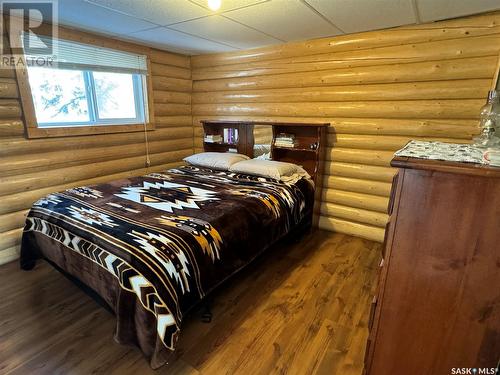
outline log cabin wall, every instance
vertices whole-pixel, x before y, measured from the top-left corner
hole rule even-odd
[[[240,119],[273,121],[330,122],[328,151],[319,224],[322,228],[382,242],[388,217],[386,213],[391,183],[395,170],[388,165],[393,153],[411,139],[440,140],[459,143],[468,142],[476,131],[478,112],[485,100],[493,78],[500,47],[500,12],[428,24],[307,41],[246,51],[196,56],[191,59],[193,83],[193,125],[195,129],[195,149],[200,149],[202,132],[199,119]]]
[[[16,77],[13,71],[0,69],[0,264],[16,259],[24,218],[31,204],[43,195],[66,188],[140,174],[178,164],[182,158],[193,151],[192,123],[195,131],[195,151],[201,148],[200,119],[233,119],[331,122],[320,222],[320,227],[379,241],[383,240],[390,183],[395,171],[388,166],[392,153],[412,138],[437,139],[454,142],[468,142],[476,131],[477,113],[485,98],[493,76],[500,46],[500,12],[430,24],[328,38],[239,52],[188,57],[151,49],[149,53],[153,78],[155,123],[156,130],[149,132],[152,167],[145,168],[144,134],[139,132],[26,140]]]
[[[35,139],[26,139],[24,133],[23,115],[14,71],[0,69],[0,265],[18,257],[19,247],[24,220],[30,206],[39,198],[49,193],[81,185],[104,182],[120,178],[143,174],[179,164],[183,157],[193,153],[193,134],[191,112],[191,74],[189,57],[152,49],[148,49],[153,83],[154,111],[156,129],[148,132],[151,167],[145,168],[145,136],[143,132]]]
[[[256,144],[271,145],[273,136],[272,133],[272,127],[264,125],[255,125],[253,135],[254,133],[254,143]]]

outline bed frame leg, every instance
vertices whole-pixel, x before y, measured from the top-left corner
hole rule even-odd
[[[36,265],[36,260],[34,259],[21,259],[20,264],[21,269],[27,271],[34,269]]]
[[[311,234],[313,229],[312,222],[312,214],[311,217],[304,218],[302,222],[299,225],[291,234],[291,242],[294,243],[298,243],[302,240],[304,236]]]
[[[203,311],[201,317],[201,321],[204,323],[211,323],[213,315],[212,314],[208,301],[206,301],[203,305]]]

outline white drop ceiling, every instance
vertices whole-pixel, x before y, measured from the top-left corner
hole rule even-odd
[[[154,47],[192,55],[255,48],[291,41],[303,40],[440,20],[500,9],[500,0],[222,0],[222,7],[217,11],[209,10],[206,0],[58,0],[58,20],[60,24]]]

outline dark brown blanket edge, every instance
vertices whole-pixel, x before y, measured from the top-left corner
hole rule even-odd
[[[27,271],[34,268],[38,260],[44,260],[62,270],[66,274],[77,280],[98,295],[101,301],[105,302],[116,316],[116,323],[114,335],[114,340],[119,344],[138,347],[149,362],[152,369],[157,369],[170,362],[175,352],[168,350],[157,337],[153,338],[145,336],[150,331],[150,326],[156,326],[156,319],[154,315],[142,307],[135,294],[123,289],[116,278],[97,264],[83,256],[76,254],[69,248],[47,236],[34,232],[23,232],[20,260],[20,268]],[[126,314],[118,314],[117,311],[126,311]]]

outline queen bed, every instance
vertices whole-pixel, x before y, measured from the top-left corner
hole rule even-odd
[[[115,341],[138,346],[149,360],[152,369],[167,364],[176,347],[183,316],[215,288],[284,236],[311,223],[314,200],[314,184],[310,179],[302,178],[293,183],[284,183],[271,178],[187,165],[166,171],[97,185],[79,187],[46,196],[34,204],[27,218],[21,246],[21,268],[31,270],[39,259],[45,259],[95,292],[116,314]]]

